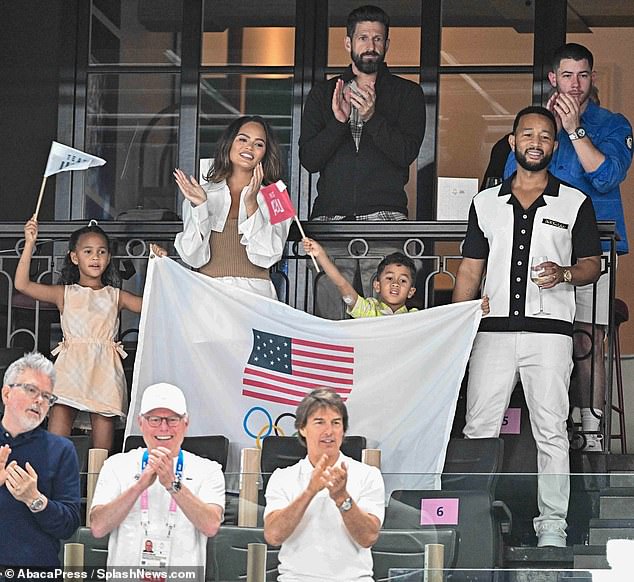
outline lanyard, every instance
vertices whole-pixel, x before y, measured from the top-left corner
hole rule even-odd
[[[147,535],[147,531],[149,524],[149,497],[148,488],[142,492],[140,499],[141,517],[141,524],[144,528]],[[168,537],[175,524],[177,505],[173,496],[169,496],[171,497],[168,514],[168,519],[166,524],[168,528]],[[181,480],[182,478],[183,467],[184,463],[182,450],[179,450],[175,473],[177,480]],[[143,454],[141,465],[141,473],[147,465],[149,458],[148,450],[146,449]]]

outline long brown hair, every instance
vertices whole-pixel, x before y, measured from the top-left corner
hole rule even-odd
[[[247,123],[252,122],[260,124],[264,129],[266,137],[266,151],[262,161],[264,177],[262,181],[266,184],[273,183],[281,179],[283,171],[281,159],[281,152],[278,140],[266,120],[260,116],[255,116],[243,116],[236,119],[225,129],[217,143],[214,162],[206,177],[206,181],[217,183],[223,180],[227,180],[232,174],[232,166],[229,155],[233,143],[241,128]]]

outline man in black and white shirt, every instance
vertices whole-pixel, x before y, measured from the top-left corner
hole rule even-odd
[[[509,141],[518,163],[517,172],[500,185],[483,191],[474,198],[470,211],[468,228],[453,296],[453,302],[475,299],[479,294],[482,278],[486,267],[484,292],[490,298],[490,314],[482,320],[470,359],[465,436],[469,438],[497,437],[517,379],[522,381],[538,453],[538,504],[540,515],[533,520],[539,546],[565,546],[569,489],[569,464],[566,425],[569,410],[568,392],[572,363],[572,336],[575,311],[575,286],[593,283],[599,278],[601,247],[591,200],[583,193],[562,183],[548,173],[547,168],[556,146],[556,122],[551,112],[541,107],[528,107],[518,113]],[[531,279],[531,259],[539,278],[543,303],[541,311],[540,289]]]

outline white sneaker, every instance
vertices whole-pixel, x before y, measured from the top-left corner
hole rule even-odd
[[[565,530],[556,523],[550,522],[542,522],[537,529],[537,536],[538,540],[537,547],[566,547],[566,542],[567,536]]]
[[[602,436],[598,434],[586,434],[584,435],[586,442],[585,446],[580,450],[588,453],[594,452],[598,452],[599,453],[603,452],[602,440]]]
[[[566,547],[566,533],[545,532],[537,536],[538,540],[537,547]]]

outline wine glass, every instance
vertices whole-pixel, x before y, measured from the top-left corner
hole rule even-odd
[[[543,275],[544,272],[540,265],[548,261],[548,257],[544,256],[536,256],[531,258],[531,266],[530,270],[531,276],[531,280],[538,286],[539,294],[539,311],[532,313],[535,315],[547,314],[549,313],[543,309],[542,285],[549,279]]]

